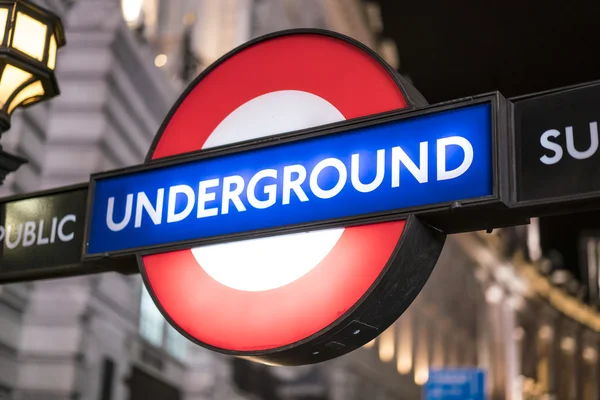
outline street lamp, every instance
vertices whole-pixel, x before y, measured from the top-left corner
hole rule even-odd
[[[0,135],[10,128],[10,117],[15,108],[29,106],[58,95],[59,89],[54,72],[56,65],[57,49],[65,44],[65,37],[63,28],[60,18],[51,12],[24,0],[0,0]],[[4,152],[0,145],[0,184],[8,173],[14,171],[27,160]]]

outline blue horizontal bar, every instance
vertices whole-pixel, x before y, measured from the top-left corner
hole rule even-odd
[[[95,179],[87,249],[87,255],[126,251],[264,230],[388,212],[449,202],[485,197],[493,194],[493,158],[491,103],[474,105],[380,123],[333,134],[307,138],[262,148],[181,163]]]

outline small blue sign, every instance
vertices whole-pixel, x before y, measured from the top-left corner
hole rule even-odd
[[[493,156],[491,103],[480,104],[411,117],[322,136],[303,139],[287,143],[145,170],[95,178],[87,251],[88,255],[132,250],[260,230],[325,221],[448,203],[459,200],[479,199],[493,194]]]
[[[424,400],[485,400],[485,371],[481,369],[458,369],[438,369],[430,370],[429,374],[429,378],[424,388]]]

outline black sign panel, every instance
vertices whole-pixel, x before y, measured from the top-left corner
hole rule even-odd
[[[80,261],[83,238],[81,234],[83,231],[86,207],[87,193],[85,187],[65,192],[21,199],[0,204],[0,219],[3,223],[0,227],[0,238],[2,242],[0,271],[4,273],[21,271],[28,268],[41,268],[62,265],[75,264]]]
[[[76,275],[123,268],[123,262],[114,260],[108,265],[101,261],[93,263],[81,263],[88,192],[87,184],[85,184],[4,199],[0,200],[0,283]],[[135,266],[135,259],[126,260],[130,267]]]
[[[600,193],[600,160],[598,128],[600,121],[600,81],[583,86],[569,88],[544,94],[528,96],[514,100],[514,115],[516,167],[516,199],[519,203],[540,204],[559,199],[576,200]]]

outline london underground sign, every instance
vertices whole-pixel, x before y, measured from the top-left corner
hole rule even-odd
[[[211,349],[274,364],[291,365],[314,363],[342,355],[373,339],[407,308],[429,276],[443,244],[444,235],[412,218],[374,224],[333,224],[311,232],[319,223],[365,214],[358,206],[385,200],[394,188],[392,155],[412,164],[412,173],[395,161],[400,186],[420,190],[421,185],[438,185],[435,157],[439,140],[457,135],[440,132],[439,117],[424,117],[418,121],[397,122],[407,129],[414,123],[427,125],[433,131],[421,141],[408,137],[400,143],[391,139],[397,129],[354,126],[352,131],[320,134],[271,136],[415,106],[395,73],[361,44],[324,32],[288,32],[256,40],[227,55],[200,76],[178,102],[163,125],[150,152],[147,171],[125,171],[121,178],[94,176],[87,258],[128,249],[140,251],[140,265],[146,286],[167,319],[189,339]],[[463,120],[459,127],[480,141],[481,151],[491,151],[491,139],[483,139],[482,129],[489,129],[489,110],[481,108],[456,112],[476,112],[480,120],[478,127]],[[173,243],[173,239],[184,243],[181,250],[155,254],[146,254],[141,248]],[[449,148],[447,174],[463,166],[459,150]],[[185,163],[156,160],[202,150]],[[246,239],[271,228],[288,235]],[[362,193],[352,186],[352,155],[358,155],[355,171]],[[224,237],[229,240],[198,248],[204,238]],[[376,166],[378,149],[381,177],[369,176],[368,165]],[[145,239],[136,243],[123,241],[143,231]],[[398,206],[392,203],[366,211],[371,214]],[[131,203],[131,221],[126,219],[128,195]],[[135,181],[140,184],[132,194],[126,187]],[[466,162],[484,163],[479,156],[470,161],[467,147]],[[184,194],[168,199],[173,187]],[[97,229],[111,234],[111,239],[95,233]],[[397,196],[405,204],[411,201],[406,194]],[[168,228],[173,237],[153,229]],[[107,222],[110,198],[113,219]],[[160,189],[164,189],[163,205],[159,207]],[[251,142],[219,148],[224,145],[247,140]],[[490,185],[478,189],[487,195]],[[136,229],[137,208],[141,211]],[[382,303],[381,295],[392,299]],[[284,229],[291,224],[299,229]],[[445,118],[458,118],[450,113]]]
[[[144,166],[92,176],[86,259],[137,254],[147,288],[166,318],[189,339],[211,349],[274,364],[293,365],[314,363],[342,355],[372,340],[398,318],[423,287],[441,251],[445,235],[414,217],[420,213],[451,209],[459,201],[461,207],[501,205],[498,172],[501,97],[490,95],[429,109],[415,90],[367,48],[347,38],[322,31],[293,31],[267,36],[236,49],[203,73],[178,101],[157,136]]]
[[[501,98],[491,95],[428,109],[416,91],[367,48],[347,38],[327,32],[295,31],[267,36],[236,49],[203,73],[180,98],[158,133],[145,166],[93,176],[85,259],[137,254],[146,286],[168,321],[191,340],[211,349],[274,364],[293,365],[314,363],[342,355],[370,341],[395,321],[414,299],[426,281],[441,251],[446,235],[415,218],[416,214],[459,207],[503,205],[497,167],[502,154],[499,144]],[[403,112],[420,106],[419,112]]]

